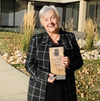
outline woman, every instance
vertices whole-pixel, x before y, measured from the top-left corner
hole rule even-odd
[[[41,23],[45,28],[46,30],[46,32],[38,34],[39,35],[34,35],[31,39],[28,52],[25,66],[27,71],[31,74],[31,75],[29,83],[28,97],[28,101],[77,101],[76,92],[75,82],[74,71],[80,68],[83,64],[82,58],[80,53],[79,48],[75,39],[75,37],[73,33],[63,31],[60,29],[59,28],[60,18],[57,9],[53,6],[45,6],[40,10],[39,15]],[[62,65],[65,66],[66,70],[66,79],[64,80],[56,80],[56,78],[50,79],[55,75],[50,72],[50,71],[49,48],[52,47],[57,47],[55,46],[60,47],[58,46],[63,46],[64,48],[64,56],[62,59]]]

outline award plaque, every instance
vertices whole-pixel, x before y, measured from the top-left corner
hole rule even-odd
[[[62,57],[64,57],[63,53],[64,51],[63,47],[52,47],[50,48],[49,49],[50,64],[50,68],[51,72],[52,73],[56,75],[56,80],[65,79],[65,74],[66,76],[65,69],[65,68],[62,64]]]

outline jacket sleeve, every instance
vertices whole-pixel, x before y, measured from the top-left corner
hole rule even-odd
[[[45,71],[40,69],[38,65],[38,63],[36,55],[36,51],[38,46],[37,37],[38,36],[33,36],[30,41],[30,42],[27,55],[25,66],[26,69],[31,75],[32,80],[35,76],[35,79],[37,79],[47,82],[48,74],[49,73]],[[39,41],[39,38],[38,39]]]
[[[80,50],[78,45],[74,34],[72,32],[71,35],[72,44],[73,48],[74,56],[71,60],[70,65],[69,67],[73,69],[74,71],[82,67],[83,63],[82,57],[80,53]]]
[[[37,63],[35,54],[36,50],[36,45],[35,36],[33,36],[30,41],[30,42],[27,55],[25,66],[26,70],[32,75],[35,75],[36,67],[37,67]]]

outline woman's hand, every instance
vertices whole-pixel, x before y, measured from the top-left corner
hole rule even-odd
[[[70,63],[70,59],[66,56],[67,57],[63,57],[62,60],[62,65],[68,69]]]
[[[54,82],[56,78],[51,79],[50,77],[54,77],[54,74],[50,73],[49,72],[48,78],[48,82],[53,83]]]

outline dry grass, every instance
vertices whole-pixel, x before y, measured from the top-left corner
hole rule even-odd
[[[21,27],[24,32],[24,37],[23,35],[22,42],[23,50],[26,54],[27,53],[30,40],[30,38],[34,35],[33,31],[34,33],[34,30],[36,22],[36,13],[34,9],[33,11],[25,13],[24,16],[24,22],[23,20],[24,23]]]
[[[89,18],[89,20],[88,18],[85,22],[85,31],[86,37],[89,35],[93,36],[94,34],[94,30],[95,32],[96,25],[93,21],[93,20]]]
[[[17,50],[22,50],[22,46],[21,39],[23,35],[21,34],[9,32],[0,32],[1,37],[0,35],[0,37],[2,44],[0,47],[0,50],[3,51],[8,52],[10,54],[16,51]]]
[[[67,24],[66,22],[62,24],[64,25],[63,26],[62,29],[66,31],[73,31],[74,24],[73,26],[74,19],[72,17],[69,22],[68,20]]]
[[[99,39],[98,35],[99,35],[97,27],[97,23],[95,22],[93,22],[93,20],[89,18],[89,20],[88,18],[85,22],[85,34],[86,44],[85,49],[88,50],[92,50],[93,48],[93,43],[94,39],[97,40]],[[94,35],[95,35],[95,36],[94,37]]]
[[[84,65],[81,67],[83,68],[81,68],[75,72],[76,84],[77,93],[78,101],[100,101],[100,78],[99,80],[100,76],[100,60],[84,60]]]

